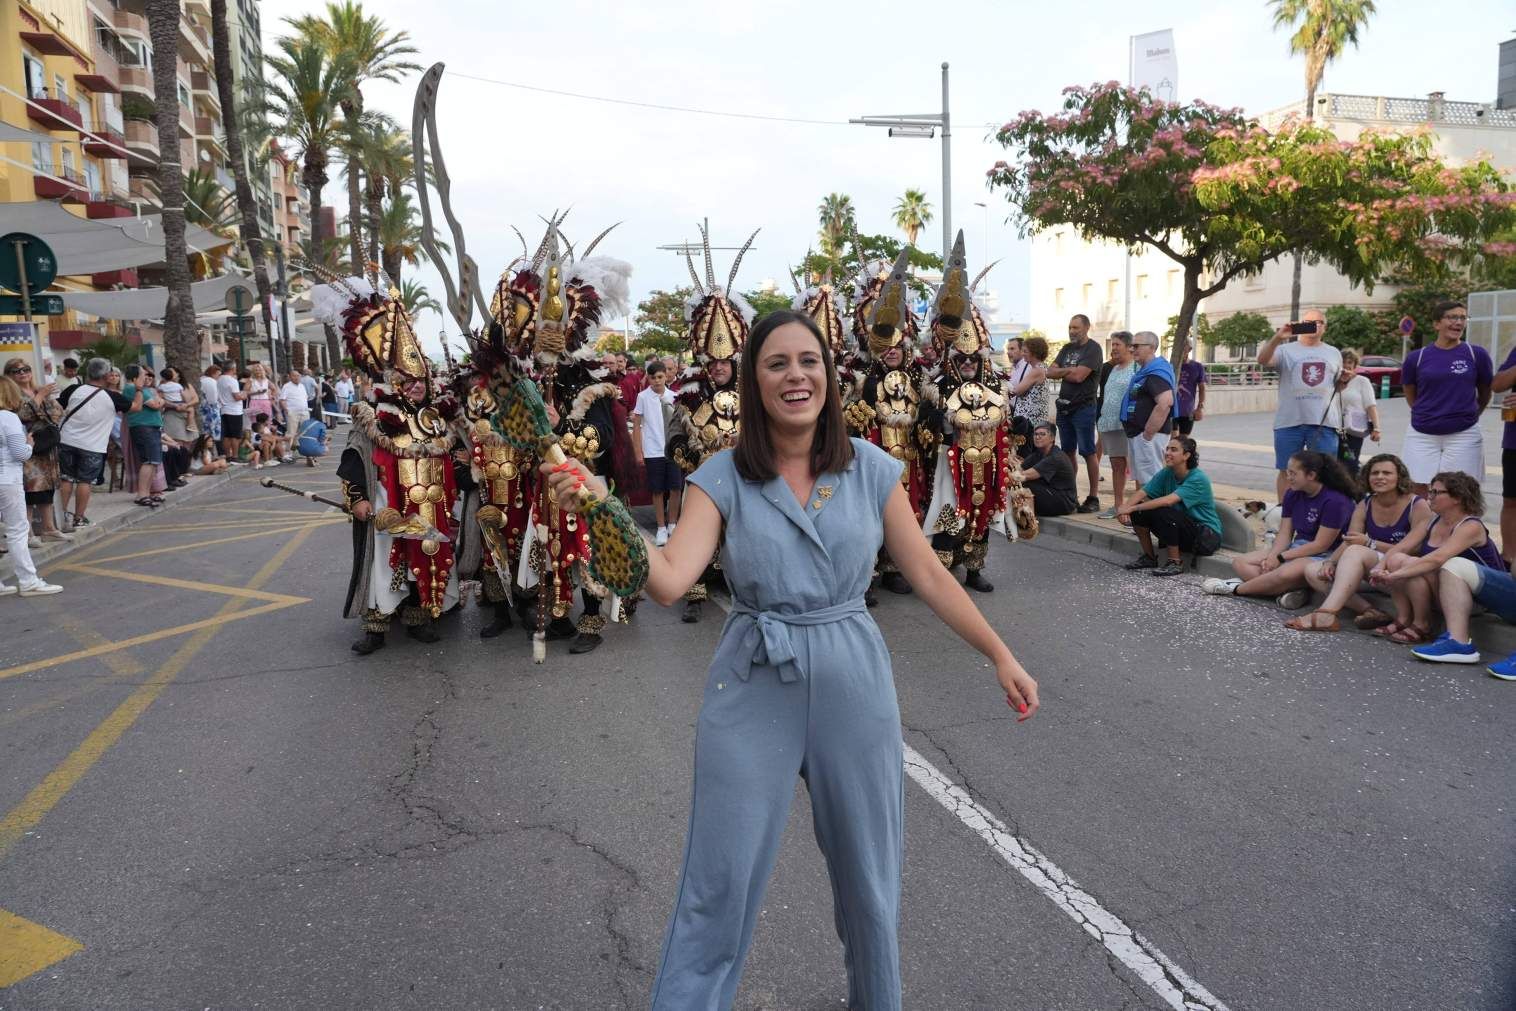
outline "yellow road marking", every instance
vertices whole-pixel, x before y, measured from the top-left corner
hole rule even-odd
[[[301,597],[196,581],[184,580],[160,575],[99,568],[85,565],[65,565],[64,570],[103,577],[135,581],[153,585],[186,589],[268,602],[303,603],[311,599]]]
[[[199,631],[94,729],[82,743],[15,807],[0,820],[0,859],[57,804],[141,716],[188,664],[228,622],[292,605],[275,603],[237,613],[240,598],[227,601],[216,616],[200,624]],[[311,530],[301,530],[288,542],[253,576],[244,589],[255,590],[264,585],[293,554],[310,534]],[[11,672],[0,672],[1,678]]]
[[[78,941],[4,910],[0,908],[0,988],[6,988],[81,950],[84,946]]]
[[[267,526],[282,526],[288,528],[292,523],[287,519],[265,516],[261,519],[245,518],[230,518],[214,522],[199,524],[171,524],[146,526],[135,532],[149,534],[164,532],[171,532],[234,529],[255,529]]]
[[[105,549],[127,537],[130,531],[123,530],[100,539],[83,547],[78,554],[87,560],[92,553]],[[45,563],[44,567],[38,571],[51,573],[56,566],[65,562],[73,560],[73,553],[56,561]]]
[[[298,526],[283,525],[240,535],[152,549],[121,555],[87,559],[93,563],[100,564],[116,562],[169,553],[182,553],[213,545],[229,543],[301,530],[310,530],[339,523],[344,524],[349,521],[345,517],[330,519],[320,519]],[[64,566],[70,563],[62,562]]]
[[[136,658],[122,651],[106,653],[103,661],[113,673],[94,681],[84,683],[81,687],[8,713],[0,714],[0,727],[18,723],[39,712],[43,712],[99,690],[106,685],[143,674],[145,669]],[[61,628],[81,646],[90,647],[108,644],[107,640],[70,613],[61,611],[55,613],[54,619]]]
[[[215,508],[217,512],[266,516],[272,515],[283,516],[320,515],[320,510],[317,504],[311,503],[296,508],[286,509],[239,507]]]

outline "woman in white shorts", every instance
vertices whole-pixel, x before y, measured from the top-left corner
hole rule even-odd
[[[1405,435],[1401,453],[1417,493],[1424,495],[1433,476],[1441,472],[1463,472],[1482,484],[1485,474],[1479,416],[1490,400],[1495,367],[1487,350],[1462,340],[1468,319],[1466,305],[1456,301],[1439,302],[1432,311],[1436,341],[1409,354],[1402,368],[1403,391],[1411,412],[1411,423]]]
[[[1307,584],[1326,597],[1315,611],[1284,622],[1287,628],[1303,631],[1337,631],[1340,627],[1337,615],[1344,607],[1356,614],[1354,625],[1368,631],[1388,625],[1394,617],[1372,606],[1359,592],[1369,573],[1380,565],[1387,551],[1432,514],[1427,501],[1413,492],[1410,476],[1404,463],[1391,453],[1373,456],[1360,473],[1360,482],[1369,491],[1356,506],[1343,540],[1330,557],[1306,569]]]

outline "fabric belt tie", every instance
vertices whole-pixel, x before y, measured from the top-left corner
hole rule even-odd
[[[855,615],[867,615],[864,598],[860,597],[840,604],[808,612],[793,614],[759,610],[734,602],[717,656],[717,665],[747,682],[755,666],[774,666],[778,671],[781,682],[790,683],[810,675],[802,666],[796,654],[792,633],[794,627],[806,627],[834,623]]]

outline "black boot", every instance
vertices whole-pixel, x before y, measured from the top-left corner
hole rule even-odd
[[[502,601],[494,604],[494,616],[492,620],[480,629],[480,637],[486,639],[493,638],[512,627],[512,610],[509,602]]]
[[[600,646],[603,641],[603,637],[596,633],[580,632],[575,637],[569,649],[570,654],[583,654],[591,652]]]
[[[912,588],[906,579],[898,572],[891,571],[883,574],[881,581],[883,587],[893,593],[903,595],[912,593]]]
[[[993,591],[994,587],[992,583],[984,578],[980,570],[976,569],[967,569],[964,585],[968,588],[985,594]]]
[[[576,635],[576,629],[573,623],[566,617],[552,619],[546,627],[546,640],[551,641],[571,638]],[[529,631],[535,631],[535,625]]]
[[[364,632],[364,637],[352,644],[351,649],[360,655],[366,656],[384,647],[385,643],[385,636],[383,632]]]
[[[702,619],[703,606],[703,602],[699,600],[687,600],[684,604],[681,621],[685,623],[697,623]]]
[[[429,620],[422,624],[414,626],[408,626],[406,630],[409,637],[419,642],[429,644],[439,642],[441,637],[436,628],[435,621]]]

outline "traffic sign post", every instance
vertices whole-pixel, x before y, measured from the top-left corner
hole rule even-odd
[[[253,292],[243,285],[236,285],[227,289],[225,300],[226,307],[232,314],[228,321],[232,333],[237,336],[239,347],[239,372],[245,369],[247,361],[246,341],[252,330],[253,317],[247,314],[253,303]]]
[[[61,314],[64,310],[61,296],[39,296],[34,307],[33,292],[42,292],[53,283],[57,273],[56,259],[50,247],[38,237],[29,233],[13,232],[0,237],[0,286],[18,294],[0,299],[0,313],[22,316],[27,324],[32,324],[34,309],[49,315]],[[39,379],[45,374],[40,337],[33,326],[33,366]],[[12,252],[11,256],[4,255],[8,246]]]

